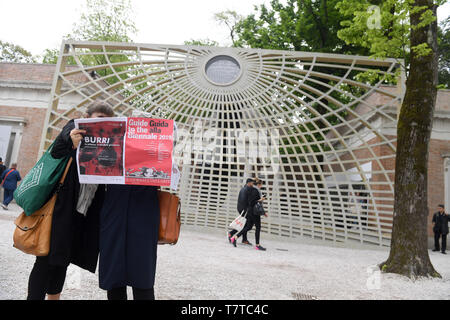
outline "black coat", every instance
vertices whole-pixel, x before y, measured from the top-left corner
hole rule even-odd
[[[435,212],[433,216],[432,220],[435,224],[433,228],[433,233],[447,234],[449,233],[449,229],[448,225],[450,216],[447,214],[443,214],[442,216],[439,212]]]
[[[255,214],[253,213],[255,204],[257,203],[260,198],[261,200],[260,194],[257,188],[255,187],[253,187],[249,189],[249,190],[247,202],[248,210],[249,214],[256,216],[260,216],[257,214]]]
[[[103,202],[105,191],[105,185],[99,185],[94,199],[85,216],[75,211],[80,188],[78,173],[76,163],[76,150],[73,150],[72,142],[70,138],[70,131],[75,127],[72,119],[66,125],[56,139],[51,154],[55,158],[59,158],[71,156],[73,159],[65,181],[58,195],[53,214],[51,239],[49,257],[49,265],[66,266],[72,263],[82,268],[94,273],[96,269],[99,250],[99,215]]]
[[[246,211],[250,214],[254,213],[253,212],[253,208],[256,203],[260,198],[260,195],[258,191],[255,187],[250,187],[246,185],[240,190],[238,197],[238,200],[237,209],[239,213],[242,213],[242,211]]]
[[[105,290],[110,290],[117,287],[130,286],[142,289],[149,289],[154,287],[157,259],[157,247],[160,216],[159,205],[157,194],[157,187],[149,186],[123,185],[107,185],[107,189],[104,204],[100,214],[100,246],[99,269],[99,287]]]
[[[240,191],[238,196],[237,209],[238,212],[241,213],[247,209],[248,203],[248,196],[249,192],[252,187],[245,185]]]

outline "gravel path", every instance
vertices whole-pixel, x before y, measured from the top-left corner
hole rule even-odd
[[[450,299],[450,256],[430,251],[432,263],[443,278],[439,279],[421,279],[414,282],[404,277],[391,274],[380,274],[374,266],[387,258],[389,250],[385,248],[355,245],[350,248],[308,239],[281,239],[262,234],[261,243],[269,250],[261,252],[244,245],[239,245],[235,248],[229,244],[224,233],[213,229],[183,226],[180,241],[176,246],[158,246],[158,263],[155,287],[156,298],[164,300],[169,299],[204,300],[227,299],[321,299]],[[12,203],[10,211],[0,211],[0,299],[25,299],[28,279],[35,257],[24,254],[12,247],[13,220],[19,213],[19,208]],[[98,288],[98,274],[93,274],[71,265],[68,272],[62,298],[68,300],[106,300],[106,292]],[[253,233],[249,233],[249,241],[254,239]],[[133,296],[129,288],[129,297]]]

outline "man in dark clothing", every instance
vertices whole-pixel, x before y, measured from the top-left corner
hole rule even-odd
[[[249,178],[248,178],[246,182],[246,184],[240,191],[238,196],[237,209],[238,213],[244,215],[247,210],[248,206],[248,195],[253,187],[254,189],[254,185],[255,181],[253,179]],[[246,244],[251,245],[247,238],[247,232],[246,232],[242,234],[243,238],[242,243]],[[228,234],[228,239],[230,243],[231,241],[231,237],[232,237],[239,231],[235,230],[231,230]]]
[[[441,252],[446,255],[446,238],[449,230],[448,226],[449,218],[449,214],[445,213],[444,209],[444,205],[440,204],[438,207],[438,212],[434,213],[432,220],[433,226],[433,230],[435,237],[435,249],[432,251],[440,251],[439,240],[441,237]]]

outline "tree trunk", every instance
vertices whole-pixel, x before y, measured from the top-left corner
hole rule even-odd
[[[400,274],[413,279],[423,276],[440,277],[431,263],[428,252],[427,229],[428,218],[427,189],[428,154],[437,90],[437,21],[422,28],[411,29],[411,47],[425,43],[432,49],[431,53],[425,56],[419,56],[415,53],[411,52],[410,70],[407,82],[406,91],[398,121],[397,134],[397,147],[395,169],[395,195],[393,225],[390,254],[387,261],[380,265],[382,271]],[[436,7],[431,0],[415,0],[413,7],[425,6],[436,15]],[[421,11],[419,13],[410,15],[412,26],[419,24]]]

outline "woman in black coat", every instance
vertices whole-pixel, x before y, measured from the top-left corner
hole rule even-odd
[[[155,279],[159,222],[160,214],[156,187],[146,186],[120,185],[108,185],[105,197],[104,205],[100,214],[100,246],[99,269],[99,287],[107,291],[108,300],[127,300],[126,286],[132,286],[134,300],[154,300],[153,288]]]
[[[102,207],[105,191],[105,186],[99,185],[91,204],[85,215],[77,212],[77,205],[80,192],[80,187],[76,159],[76,149],[82,138],[82,130],[75,129],[74,121],[70,120],[56,139],[50,154],[55,158],[72,157],[73,160],[63,185],[58,195],[54,209],[52,220],[52,228],[49,255],[44,257],[37,257],[29,278],[27,300],[44,300],[47,293],[49,301],[59,299],[65,280],[67,266],[72,263],[82,268],[94,273],[96,269],[99,249],[99,214]],[[96,102],[87,108],[87,117],[93,118],[98,117],[109,117],[114,115],[112,108],[103,102]]]

